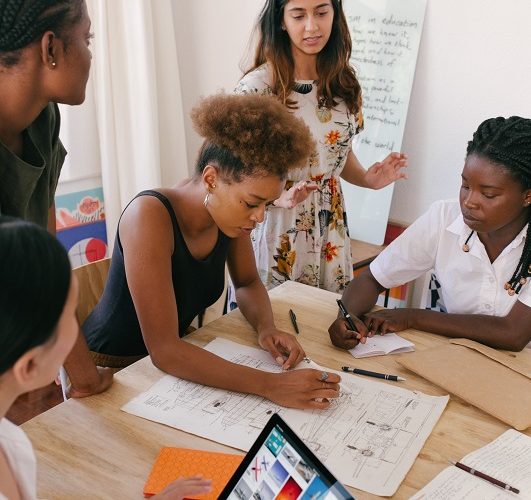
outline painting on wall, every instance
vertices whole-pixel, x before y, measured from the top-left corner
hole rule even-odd
[[[72,267],[77,267],[105,258],[107,254],[107,238],[105,220],[103,192],[102,187],[78,192],[56,196],[56,223],[57,237],[68,252]]]

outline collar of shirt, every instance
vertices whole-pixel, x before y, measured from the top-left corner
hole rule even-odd
[[[465,242],[468,237],[469,237],[471,230],[464,222],[462,214],[459,214],[452,223],[447,226],[446,230],[458,236],[459,238],[458,243],[461,247]],[[518,247],[525,240],[529,224],[526,224],[513,240],[511,241],[503,251],[502,254]],[[468,243],[471,248],[478,234],[475,234]]]

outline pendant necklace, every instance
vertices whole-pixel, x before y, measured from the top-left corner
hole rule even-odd
[[[474,233],[474,230],[472,230],[462,247],[462,250],[467,253],[470,251],[470,247],[468,244],[469,241]]]

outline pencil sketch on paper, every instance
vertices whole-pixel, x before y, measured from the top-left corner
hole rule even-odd
[[[342,374],[342,385],[344,390],[327,410],[297,410],[281,407],[263,398],[204,386],[167,375],[163,377],[148,390],[127,403],[122,409],[135,415],[171,426],[243,450],[248,450],[271,415],[277,411],[343,483],[380,495],[392,495],[409,469],[445,407],[449,397],[432,397],[352,375]],[[207,345],[206,349],[230,361],[266,371],[279,372],[279,368],[268,353],[259,349],[243,346],[224,339],[216,339]]]

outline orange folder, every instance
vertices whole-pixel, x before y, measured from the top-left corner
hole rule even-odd
[[[182,448],[164,447],[159,453],[144,488],[144,496],[148,497],[158,493],[177,478],[199,475],[206,479],[212,480],[212,491],[208,494],[198,495],[190,498],[209,500],[215,500],[244,458],[244,455],[237,455]]]

